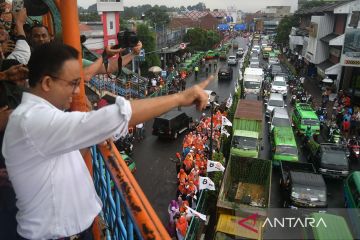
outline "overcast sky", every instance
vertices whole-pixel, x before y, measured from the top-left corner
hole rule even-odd
[[[292,13],[295,9],[297,4],[297,0],[194,0],[166,0],[168,1],[162,0],[124,0],[124,7],[131,6],[136,6],[145,4],[156,5],[165,5],[169,7],[178,7],[182,5],[186,7],[190,5],[195,5],[199,2],[204,2],[206,6],[211,9],[225,9],[228,7],[233,6],[242,11],[247,12],[254,12],[261,9],[265,8],[267,6],[292,6]],[[79,5],[86,8],[90,5],[96,3],[96,0],[78,0]]]

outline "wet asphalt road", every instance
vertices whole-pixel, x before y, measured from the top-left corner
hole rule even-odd
[[[175,159],[175,153],[181,151],[182,141],[185,133],[180,135],[178,139],[174,140],[162,140],[155,136],[151,136],[153,120],[145,122],[146,132],[146,138],[139,143],[135,142],[134,147],[133,159],[136,161],[137,170],[135,174],[136,179],[158,215],[164,224],[168,224],[168,217],[167,208],[170,201],[175,198],[177,186],[176,170],[175,163],[171,160]],[[238,73],[239,65],[233,68],[233,77],[232,81],[228,81],[224,80],[218,81],[217,76],[217,72],[212,67],[212,73],[216,76],[206,89],[215,91],[219,97],[219,102],[223,101],[229,97],[230,91],[233,95],[235,81],[238,77]],[[198,78],[196,82],[192,74],[187,81],[187,88],[206,78],[205,70],[201,69]],[[197,111],[194,107],[181,108],[184,111],[195,120],[200,118],[202,112]],[[247,40],[239,37],[239,47],[245,47]],[[217,71],[222,65],[226,65],[226,61],[218,61]],[[236,55],[232,48],[228,55]],[[210,116],[209,110],[204,111]]]
[[[175,199],[177,186],[175,160],[175,153],[181,151],[181,147],[184,134],[175,140],[161,140],[157,137],[151,135],[153,122],[152,120],[145,123],[146,133],[146,138],[140,142],[135,142],[134,147],[133,159],[136,161],[137,170],[135,174],[136,179],[158,215],[166,226],[168,222],[168,217],[167,208],[170,200]],[[233,95],[234,89],[234,84],[238,77],[239,65],[233,67],[233,81],[218,81],[217,76],[217,72],[214,71],[215,79],[206,89],[215,91],[219,96],[219,103],[229,97],[230,91]],[[326,179],[328,194],[328,207],[339,208],[344,207],[343,186],[342,180]],[[281,194],[279,187],[280,175],[279,169],[273,168],[271,192],[271,207],[278,208],[283,206]],[[270,147],[268,135],[268,125],[264,118],[263,136],[262,145],[264,147],[260,155],[262,159],[270,159]],[[193,106],[181,109],[194,119],[199,119],[201,115]],[[197,83],[192,74],[187,81],[187,88]],[[239,46],[245,48],[247,43],[247,39],[238,38]],[[304,154],[300,148],[300,161],[307,162]],[[199,79],[206,79],[204,68],[199,74]],[[352,163],[352,170],[360,169],[359,163]],[[226,65],[225,61],[218,61],[218,70],[222,65]],[[235,51],[231,49],[228,55],[235,55]],[[288,103],[289,114],[291,114],[291,105]],[[300,141],[298,138],[298,146],[300,146]],[[209,110],[205,111],[209,116]]]

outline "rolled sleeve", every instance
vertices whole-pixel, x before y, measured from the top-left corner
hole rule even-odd
[[[26,65],[28,62],[30,58],[31,54],[31,50],[26,40],[20,39],[16,41],[15,49],[14,50],[7,58],[8,59],[14,59],[18,61],[19,63],[24,64]]]
[[[124,118],[125,126],[122,126],[118,128],[114,136],[114,139],[118,139],[122,136],[126,136],[124,135],[128,134],[128,124],[131,118],[132,112],[132,110],[130,102],[122,97],[117,97],[116,100],[115,104],[119,106],[119,109],[120,113]]]

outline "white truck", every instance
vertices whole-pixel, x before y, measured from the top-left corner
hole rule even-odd
[[[251,68],[249,67],[245,69],[243,81],[243,87],[245,95],[248,94],[254,94],[259,95],[261,90],[262,84],[264,77],[264,73],[262,68]]]

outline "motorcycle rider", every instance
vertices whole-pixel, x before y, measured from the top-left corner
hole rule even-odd
[[[307,146],[306,145],[309,141],[312,135],[312,132],[311,127],[312,126],[308,125],[305,131],[304,138],[303,147]]]

